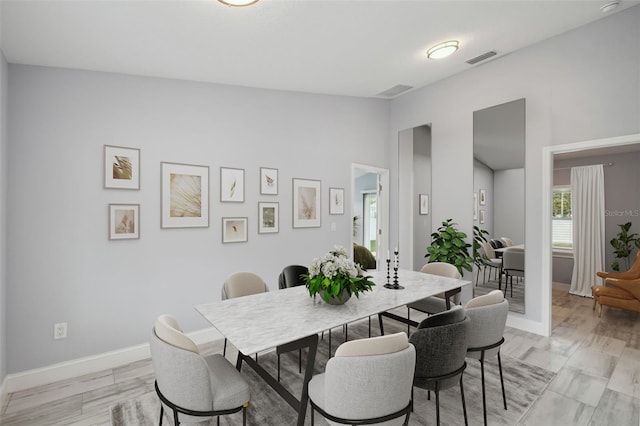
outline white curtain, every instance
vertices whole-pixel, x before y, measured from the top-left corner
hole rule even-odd
[[[604,171],[602,165],[591,165],[593,166],[572,167],[571,172],[571,181],[572,201],[574,266],[570,290],[571,294],[591,297],[591,286],[596,283],[596,271],[604,271],[605,229]]]

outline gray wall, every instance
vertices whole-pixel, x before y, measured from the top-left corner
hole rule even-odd
[[[526,314],[520,318],[541,324],[542,307],[541,292],[542,237],[540,230],[548,213],[541,210],[542,186],[542,148],[546,146],[638,133],[640,129],[640,7],[636,6],[577,29],[481,65],[425,88],[412,92],[392,101],[390,134],[391,179],[398,177],[397,158],[398,131],[431,122],[433,172],[432,197],[433,225],[449,217],[456,217],[463,231],[472,234],[473,154],[473,111],[521,98],[526,98],[526,225],[527,263]],[[392,193],[391,231],[398,233],[398,204]]]
[[[414,225],[413,230],[414,235],[413,262],[413,270],[419,270],[428,261],[425,259],[426,249],[431,243],[432,224],[431,223],[431,214],[425,215],[419,215],[419,194],[427,194],[430,198],[431,190],[431,134],[429,126],[421,126],[413,129],[413,197],[414,201],[413,216]]]
[[[510,169],[508,170],[500,170],[494,172],[494,201],[493,205],[494,213],[494,238],[507,237],[511,238],[515,244],[525,244],[524,234],[525,228],[525,195],[524,193],[525,183],[524,179],[525,175],[525,169]]]
[[[486,165],[474,159],[473,172],[473,193],[477,194],[477,201],[478,215],[477,220],[474,221],[474,225],[489,232],[488,238],[494,238],[494,205],[493,200],[495,199],[494,194],[494,172]],[[485,190],[487,203],[484,206],[480,204],[480,191],[481,189]],[[485,211],[485,220],[484,224],[480,224],[480,211]]]
[[[632,222],[631,232],[640,233],[640,193],[638,189],[640,185],[640,152],[611,155],[602,155],[566,160],[554,160],[554,169],[554,185],[570,185],[570,167],[576,166],[613,163],[613,165],[604,167],[605,189],[605,264],[607,270],[611,270],[611,264],[614,260],[613,249],[609,243],[611,239],[615,237],[619,230],[618,224]],[[565,272],[555,271],[556,267],[564,269],[573,267],[572,262],[562,261],[564,262],[554,262],[554,276],[566,275]],[[622,262],[621,269],[625,269]]]
[[[7,270],[7,218],[9,169],[8,150],[7,114],[8,84],[8,66],[3,52],[0,49],[0,383],[3,381],[7,373]]]
[[[9,155],[10,173],[8,255],[8,373],[13,373],[146,342],[156,315],[167,312],[176,315],[186,331],[206,328],[209,324],[194,311],[195,304],[219,300],[222,282],[230,273],[247,269],[262,276],[273,291],[277,289],[277,275],[286,264],[307,264],[337,244],[350,245],[352,219],[348,214],[328,216],[328,187],[350,188],[351,162],[387,168],[388,101],[304,94],[81,71],[14,65],[9,67]],[[205,165],[210,167],[210,226],[205,229],[160,229],[160,161]],[[140,191],[103,189],[103,148],[104,144],[141,148],[141,187]],[[322,182],[322,228],[292,229],[292,177],[318,179]],[[111,241],[107,239],[108,203],[140,203],[140,240]],[[243,204],[219,203],[219,167],[245,168],[246,197]],[[248,216],[249,242],[221,245],[221,220],[222,216]],[[257,235],[258,200],[280,202],[280,233]],[[259,195],[259,167],[279,168],[279,196]],[[53,323],[67,321],[69,338],[53,341]],[[336,232],[330,232],[330,223],[336,222]]]

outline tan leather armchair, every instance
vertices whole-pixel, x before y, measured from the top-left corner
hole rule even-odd
[[[622,272],[597,272],[597,276],[605,279],[606,285],[595,285],[591,287],[594,300],[593,309],[598,305],[597,314],[600,318],[603,305],[640,312],[640,251],[639,249],[633,264],[629,270]]]

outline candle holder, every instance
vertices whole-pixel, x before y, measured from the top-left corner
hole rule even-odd
[[[390,263],[391,261],[388,257],[386,261],[387,267],[386,284],[390,284]]]
[[[383,287],[396,290],[404,289],[404,286],[399,285],[398,276],[398,255],[399,253],[397,249],[394,252],[394,277],[393,284],[389,283],[390,277],[389,275],[390,259],[387,259],[387,284]]]

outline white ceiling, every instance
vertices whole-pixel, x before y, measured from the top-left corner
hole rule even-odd
[[[78,0],[1,0],[1,45],[8,62],[101,71],[316,93],[371,97],[398,84],[420,87],[471,68],[465,61],[490,50],[496,50],[498,58],[516,50],[606,16],[599,8],[610,0],[503,1],[357,0],[262,0],[250,7],[232,8],[215,1],[159,0],[154,1]],[[425,53],[433,44],[450,39],[458,39],[462,46],[454,56],[439,61],[427,60]],[[638,4],[640,0],[623,1],[613,13]]]

